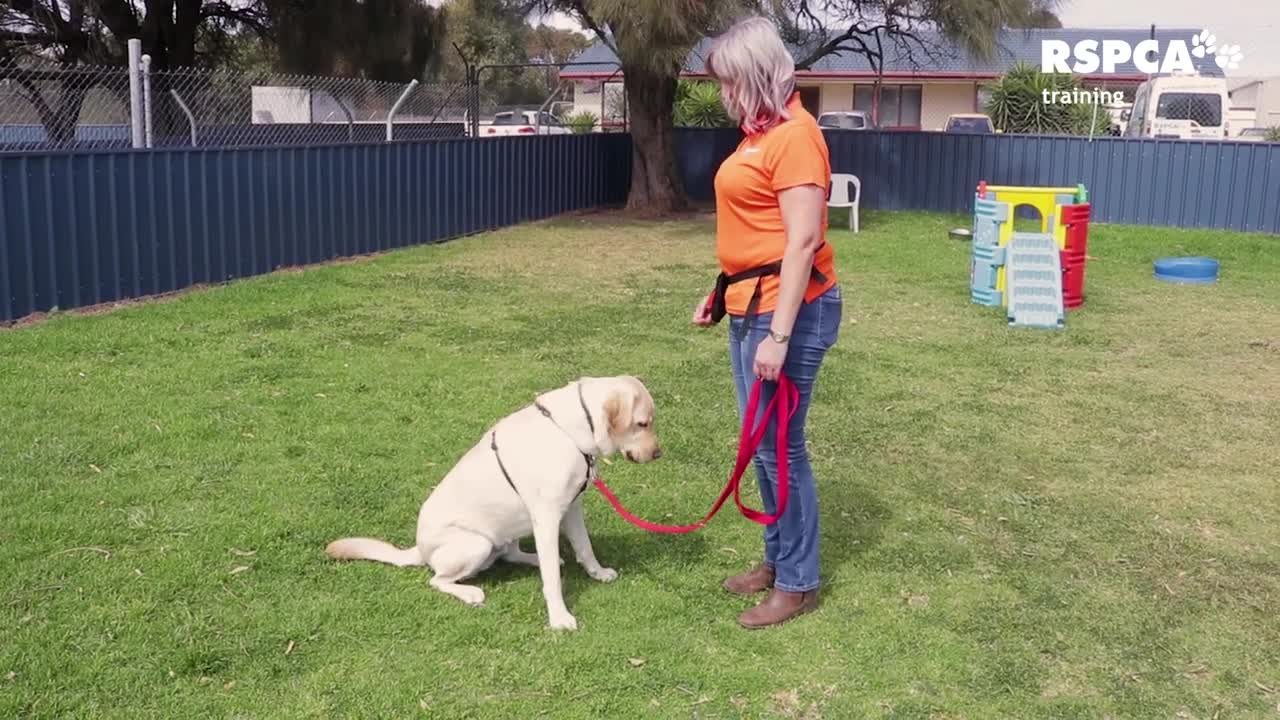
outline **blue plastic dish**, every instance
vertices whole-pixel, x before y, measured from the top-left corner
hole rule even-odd
[[[1215,259],[1204,257],[1172,257],[1159,259],[1154,262],[1154,277],[1159,280],[1172,283],[1193,284],[1212,284],[1218,280],[1219,268],[1219,262]]]

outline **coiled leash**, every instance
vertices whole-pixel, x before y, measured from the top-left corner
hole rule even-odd
[[[735,466],[727,484],[710,510],[702,520],[688,525],[662,525],[642,519],[627,510],[598,474],[593,484],[621,517],[631,524],[650,532],[672,534],[685,534],[701,529],[717,514],[732,493],[742,516],[761,525],[773,524],[785,514],[789,489],[789,463],[787,441],[790,422],[798,407],[799,393],[793,383],[784,375],[780,373],[775,394],[765,409],[758,428],[754,427],[764,380],[757,380],[750,394],[743,422]],[[778,492],[777,513],[770,515],[746,506],[741,499],[741,478],[762,442],[771,417],[776,421],[777,477]]]

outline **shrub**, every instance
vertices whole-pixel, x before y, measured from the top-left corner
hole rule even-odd
[[[729,128],[735,125],[722,104],[718,84],[710,81],[687,81],[681,80],[677,88],[673,120],[675,125],[681,127],[716,128]]]
[[[565,117],[563,124],[574,134],[589,134],[594,130],[598,123],[598,119],[596,115],[589,111],[582,111],[582,112],[571,114]]]
[[[1057,93],[1081,90],[1078,80],[1069,74],[1044,73],[1032,65],[1019,63],[991,86],[989,98],[984,108],[997,129],[1007,133],[1054,134],[1088,135],[1092,125],[1093,135],[1105,135],[1110,126],[1112,117],[1103,107],[1095,108],[1093,103],[1076,103],[1046,102],[1046,97],[1051,98]]]
[[[1266,141],[1280,143],[1280,126],[1274,126],[1267,129],[1265,136]]]

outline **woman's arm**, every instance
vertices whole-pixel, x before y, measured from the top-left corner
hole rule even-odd
[[[777,194],[786,236],[786,245],[782,262],[779,293],[770,329],[772,333],[790,336],[811,275],[814,257],[823,237],[822,219],[827,189],[813,185],[804,185],[785,189]],[[770,336],[760,344],[755,361],[755,374],[765,380],[776,381],[786,357],[786,345],[777,343]]]

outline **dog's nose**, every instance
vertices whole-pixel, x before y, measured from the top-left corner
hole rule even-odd
[[[659,448],[654,450],[653,456],[652,456],[654,460],[660,459],[663,455],[663,451]]]

